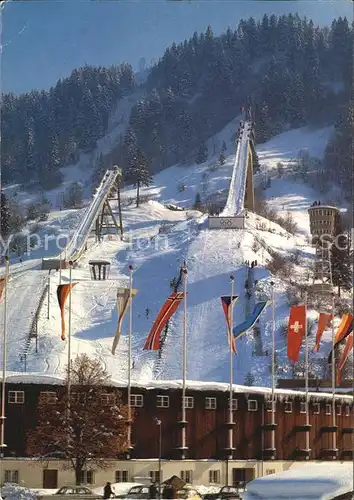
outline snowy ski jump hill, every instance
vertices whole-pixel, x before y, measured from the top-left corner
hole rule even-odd
[[[241,117],[237,117],[210,141],[208,150],[212,151],[212,142],[221,144],[224,140],[227,146],[225,165],[216,165],[216,154],[203,164],[175,165],[155,175],[153,185],[142,190],[142,195],[150,198],[136,209],[133,200],[135,189],[127,187],[122,193],[123,208],[124,242],[118,236],[104,241],[85,252],[73,272],[73,280],[78,282],[72,293],[72,357],[82,352],[98,357],[113,379],[125,381],[127,374],[128,350],[128,317],[123,322],[123,332],[115,356],[110,353],[117,322],[116,292],[117,286],[128,286],[128,264],[134,265],[134,287],[139,290],[133,302],[133,354],[132,383],[145,384],[154,381],[182,379],[181,367],[183,306],[178,310],[171,321],[161,358],[155,352],[143,351],[144,341],[161,306],[171,292],[170,281],[178,276],[181,264],[186,261],[188,269],[187,379],[205,382],[228,382],[228,348],[224,316],[219,297],[230,293],[230,274],[235,275],[235,293],[240,297],[235,307],[234,325],[242,322],[250,307],[250,301],[246,295],[245,282],[249,272],[244,261],[259,261],[252,278],[257,284],[252,300],[270,298],[270,276],[266,266],[273,250],[289,257],[299,250],[301,263],[294,267],[294,281],[301,281],[315,253],[308,243],[309,227],[306,208],[321,196],[310,187],[286,178],[274,178],[265,194],[272,206],[281,212],[291,212],[300,230],[293,236],[276,224],[253,213],[248,213],[243,230],[208,231],[206,215],[192,208],[197,192],[205,200],[218,196],[226,201],[235,164],[235,133]],[[45,287],[47,276],[32,268],[40,257],[56,255],[54,249],[45,252],[40,248],[33,252],[23,264],[15,264],[16,268],[26,267],[17,281],[15,273],[9,284],[9,309],[14,310],[9,320],[8,371],[15,374],[25,371],[19,357],[26,344],[31,317],[35,314],[41,288]],[[50,282],[50,307],[48,320],[46,298],[38,318],[38,353],[32,340],[27,352],[26,367],[28,376],[62,377],[67,363],[67,341],[60,340],[60,314],[56,294],[60,274],[52,271]],[[311,155],[322,156],[333,127],[318,130],[300,129],[288,131],[257,147],[262,170],[260,177],[273,175],[280,160],[287,169],[300,151],[306,149]],[[271,311],[269,307],[260,318],[261,339],[256,339],[250,330],[237,344],[238,352],[234,366],[234,384],[243,384],[247,375],[251,374],[257,386],[270,386]],[[277,355],[282,377],[287,376],[286,349],[282,326],[290,310],[283,280],[272,277],[275,282]],[[82,210],[52,211],[48,222],[42,224],[41,231],[57,234],[75,231],[82,221]],[[109,281],[91,282],[88,261],[102,258],[111,261]],[[62,282],[68,282],[68,270],[62,270]]]

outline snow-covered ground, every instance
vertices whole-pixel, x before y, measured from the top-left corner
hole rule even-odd
[[[248,483],[246,493],[244,496],[245,500],[254,500],[258,499],[271,500],[289,499],[300,500],[308,500],[312,499],[327,500],[342,497],[342,495],[350,494],[353,490],[353,463],[334,463],[329,465],[328,463],[318,463],[304,466],[297,465],[283,472],[262,477]]]
[[[257,288],[264,298],[270,298],[270,276],[264,265],[271,259],[269,249],[290,256],[296,249],[300,250],[303,262],[309,263],[315,254],[306,241],[309,231],[307,208],[315,200],[320,198],[319,194],[299,182],[295,183],[286,178],[274,180],[265,193],[276,211],[291,211],[300,230],[294,237],[277,225],[250,212],[244,230],[208,230],[206,216],[190,208],[198,191],[204,199],[218,192],[226,196],[235,157],[234,137],[239,119],[238,117],[214,138],[220,146],[225,139],[227,160],[223,166],[216,166],[218,152],[202,165],[175,165],[157,174],[151,187],[143,189],[142,195],[149,195],[151,199],[137,208],[128,202],[136,193],[130,186],[123,193],[123,218],[125,233],[124,242],[117,237],[105,240],[87,253],[73,272],[73,280],[78,282],[72,293],[72,356],[83,351],[99,358],[114,379],[124,380],[127,374],[128,322],[126,318],[123,324],[123,332],[115,356],[110,352],[117,321],[116,286],[128,286],[128,264],[134,264],[134,287],[139,290],[133,302],[133,363],[132,378],[137,384],[152,380],[181,379],[181,363],[183,320],[183,306],[179,309],[171,321],[161,360],[155,352],[142,351],[144,341],[161,306],[171,291],[170,281],[178,275],[181,264],[186,261],[188,268],[188,310],[187,333],[188,356],[187,363],[189,380],[228,382],[228,347],[224,315],[221,307],[220,296],[230,293],[230,274],[235,276],[235,293],[240,296],[235,308],[234,325],[243,321],[251,303],[245,297],[246,261],[259,261],[252,278],[258,281]],[[51,279],[49,320],[43,310],[38,326],[39,330],[38,354],[31,343],[27,358],[27,371],[57,376],[63,375],[67,358],[67,342],[60,341],[60,316],[56,295],[56,287],[59,282],[58,273],[53,273]],[[252,373],[256,385],[270,386],[271,307],[261,315],[260,323],[262,342],[260,349],[251,332],[238,341],[234,375],[235,384],[243,384],[247,374]],[[299,150],[307,148],[311,155],[323,153],[331,127],[315,131],[304,128],[284,133],[257,148],[263,171],[272,171],[279,160],[286,166],[296,157]],[[275,279],[276,323],[277,329],[276,339],[279,364],[286,359],[286,345],[280,329],[289,312],[285,284],[279,279]],[[13,328],[21,334],[9,349],[8,369],[12,372],[19,371],[18,356],[28,324],[28,311],[18,315]],[[42,231],[60,234],[65,223],[71,229],[77,211],[52,213],[48,222],[42,224]],[[88,261],[97,258],[111,260],[111,274],[108,282],[91,282]],[[24,275],[29,288],[37,290],[39,286],[34,277],[40,271],[29,271]],[[296,266],[294,280],[301,280],[304,276],[304,268]],[[163,205],[173,202],[186,210],[180,211],[170,210]],[[68,281],[68,271],[62,272],[62,279]],[[30,255],[38,259],[41,249]],[[315,342],[312,335],[309,347]],[[9,308],[16,307],[10,300]]]

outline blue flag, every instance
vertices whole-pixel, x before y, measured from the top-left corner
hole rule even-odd
[[[253,312],[250,316],[247,317],[245,321],[233,328],[233,334],[236,340],[253,327],[256,322],[261,314],[264,310],[271,302],[269,301],[263,301],[265,302],[260,302],[255,305]]]

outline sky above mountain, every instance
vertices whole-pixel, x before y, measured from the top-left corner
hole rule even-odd
[[[210,24],[216,36],[229,27],[235,28],[241,18],[254,17],[259,20],[264,13],[281,15],[292,12],[313,19],[315,24],[330,25],[334,18],[345,15],[351,22],[353,18],[353,2],[349,0],[302,0],[294,1],[206,0],[173,1],[159,0],[104,0],[48,0],[38,1],[9,1],[2,10],[3,31],[2,36],[3,53],[1,68],[2,91],[19,93],[37,89],[46,89],[55,84],[58,79],[69,76],[73,69],[87,64],[107,66],[123,62],[130,62],[135,70],[139,69],[143,57],[148,66],[162,55],[166,47],[174,42],[178,43],[191,36],[194,31],[201,32]]]

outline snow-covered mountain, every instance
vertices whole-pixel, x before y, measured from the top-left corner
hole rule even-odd
[[[208,230],[205,215],[191,208],[198,192],[204,200],[217,194],[225,197],[230,181],[235,152],[234,139],[239,116],[209,142],[209,160],[203,164],[175,165],[155,175],[153,185],[141,192],[150,198],[137,209],[132,203],[135,190],[128,187],[123,192],[124,242],[118,238],[107,239],[87,252],[73,272],[73,281],[79,281],[72,294],[72,356],[82,352],[99,357],[113,379],[125,379],[127,374],[128,318],[124,322],[123,333],[115,355],[111,355],[111,345],[117,322],[115,295],[117,286],[128,286],[128,264],[134,264],[134,286],[138,291],[133,303],[133,380],[143,383],[153,379],[180,379],[182,375],[181,365],[183,318],[182,306],[172,319],[161,359],[153,352],[143,351],[143,344],[155,317],[170,291],[170,281],[178,275],[180,265],[185,260],[188,267],[188,380],[228,382],[228,347],[224,315],[220,303],[220,296],[230,293],[230,274],[235,275],[235,293],[240,297],[235,307],[235,324],[244,320],[249,303],[245,296],[246,262],[257,260],[258,264],[254,271],[258,296],[270,297],[270,277],[266,265],[274,251],[290,256],[298,250],[301,262],[294,267],[293,281],[302,281],[315,252],[308,244],[309,226],[306,208],[321,196],[314,189],[286,177],[273,179],[265,195],[277,211],[291,212],[300,230],[293,236],[276,224],[253,213],[248,213],[245,230]],[[62,376],[67,362],[67,342],[60,339],[60,315],[55,290],[59,281],[59,273],[51,273],[49,320],[45,302],[38,323],[38,353],[32,341],[27,354],[27,371]],[[24,365],[19,356],[25,347],[30,320],[35,311],[26,298],[35,296],[43,276],[40,271],[21,269],[25,264],[17,264],[9,288],[9,307],[14,313],[9,316],[9,345],[8,370],[14,372],[23,371]],[[275,173],[277,162],[282,161],[285,170],[291,166],[299,151],[307,149],[310,155],[322,156],[332,127],[312,131],[305,127],[286,132],[257,147],[262,170],[258,182],[265,176],[270,177]],[[234,383],[243,384],[246,376],[251,373],[256,385],[270,386],[271,307],[262,314],[260,322],[261,339],[255,339],[251,330],[239,341],[234,371]],[[277,361],[284,377],[288,369],[285,365],[286,348],[282,328],[289,311],[285,281],[273,276],[275,282]],[[48,222],[42,223],[41,232],[58,236],[72,231],[81,213],[75,210],[51,212]],[[110,280],[104,282],[91,282],[88,261],[98,258],[111,260]],[[217,157],[212,155],[213,143],[226,140],[226,164],[217,167]],[[53,245],[46,250],[38,248],[28,256],[28,266],[38,264],[39,257],[56,253]],[[167,204],[175,204],[184,209],[179,211],[168,209]],[[68,280],[68,271],[62,271],[62,280]],[[21,270],[25,279],[16,279]],[[68,171],[72,180],[74,170]],[[310,343],[314,344],[313,334]]]

